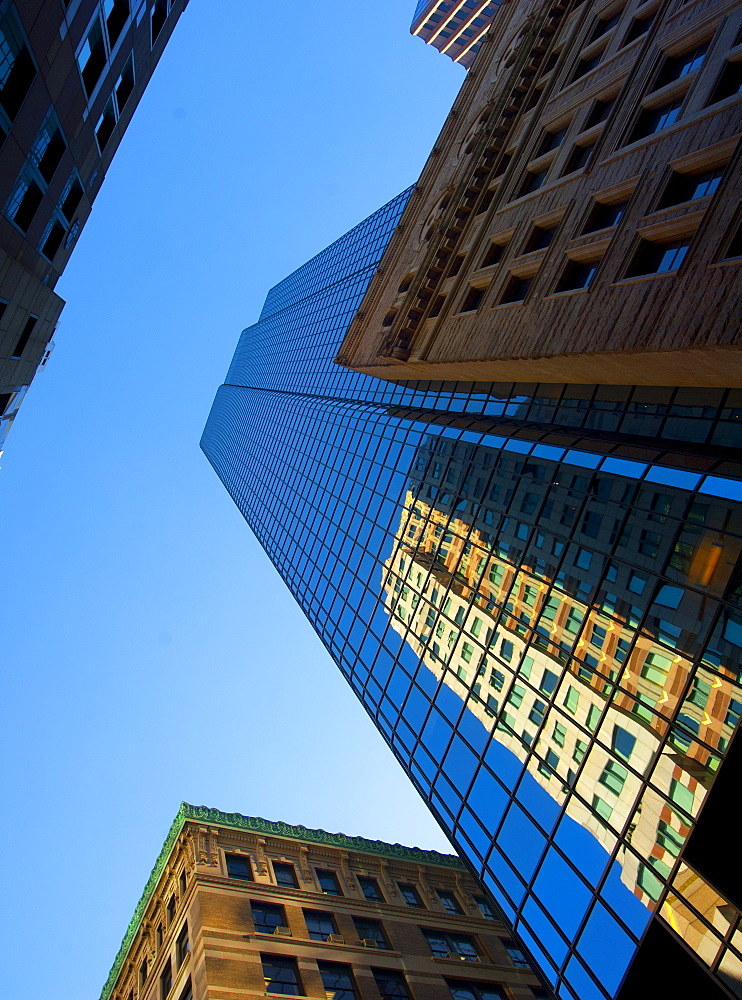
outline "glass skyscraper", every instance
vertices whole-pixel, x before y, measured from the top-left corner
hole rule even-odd
[[[412,190],[405,191],[270,291],[258,323],[244,331],[207,423],[201,447],[384,738],[457,847],[490,891],[559,998],[640,998],[635,977],[646,974],[648,953],[661,963],[668,993],[678,977],[699,997],[742,996],[742,931],[734,823],[724,820],[731,779],[739,776],[732,739],[742,711],[739,665],[742,646],[742,464],[738,461],[742,392],[613,386],[382,382],[341,368],[332,362]]]

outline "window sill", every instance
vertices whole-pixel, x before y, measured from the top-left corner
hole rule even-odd
[[[243,935],[243,939],[264,942],[268,941],[275,942],[285,941],[295,950],[296,946],[327,947],[331,949],[357,953],[360,952],[366,955],[380,955],[398,958],[402,958],[402,953],[394,949],[388,948],[371,949],[363,946],[360,941],[356,944],[350,943],[337,943],[306,938],[293,937],[255,932]]]
[[[620,287],[632,284],[642,283],[653,280],[677,276],[679,270],[672,270],[670,271],[657,273],[653,274],[636,276],[625,278],[611,283],[611,287]]]

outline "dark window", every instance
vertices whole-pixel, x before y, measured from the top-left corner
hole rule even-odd
[[[429,318],[434,318],[440,315],[446,296],[442,294],[438,294],[435,298],[428,314]]]
[[[524,254],[548,247],[553,238],[555,230],[552,228],[549,229],[534,225],[523,249]]]
[[[484,256],[481,263],[481,267],[487,267],[499,263],[504,254],[505,248],[504,244],[491,243]]]
[[[327,996],[333,1000],[354,1000],[357,996],[350,966],[336,963],[318,961],[318,967]]]
[[[178,967],[182,965],[190,951],[190,943],[187,923],[185,923],[178,937],[176,943],[176,959]]]
[[[739,225],[722,259],[725,260],[731,260],[742,256],[742,225]]]
[[[500,300],[500,304],[504,304],[522,302],[525,298],[530,288],[532,281],[531,277],[523,278],[512,275],[506,285],[502,296]]]
[[[155,0],[151,16],[151,35],[153,44],[161,32],[167,18],[167,6],[168,0]]]
[[[395,971],[375,969],[372,970],[376,985],[382,1000],[409,1000],[410,995],[407,989],[406,983],[403,973]]]
[[[586,120],[584,128],[585,131],[605,121],[608,117],[615,103],[615,98],[604,100],[597,100],[594,104]]]
[[[2,54],[2,72],[0,76],[0,105],[11,120],[15,119],[36,75],[36,69],[15,12],[10,9],[0,21],[0,50]]]
[[[457,956],[467,961],[476,961],[480,957],[473,938],[469,935],[448,933],[444,931],[421,928],[422,932],[426,939],[433,955],[437,957],[445,957],[450,954]]]
[[[456,276],[460,271],[466,256],[465,254],[458,254],[454,259],[448,274],[449,277]]]
[[[663,62],[654,85],[653,89],[657,89],[685,76],[699,68],[703,62],[708,46],[708,42],[685,54],[675,57],[667,57]]]
[[[163,929],[162,924],[158,924],[156,931],[156,948],[158,951],[162,947],[163,941]]]
[[[709,100],[707,104],[714,104],[728,97],[738,94],[742,91],[742,62],[727,62],[720,76]]]
[[[95,131],[100,153],[104,151],[113,133],[116,123],[116,116],[112,96],[106,104]]]
[[[185,896],[187,888],[187,877],[185,869],[181,871],[179,878],[179,882],[181,897]]]
[[[180,995],[179,1000],[193,1000],[193,995],[192,986],[190,977]]]
[[[176,898],[174,894],[172,894],[167,905],[167,916],[168,926],[170,926],[175,919],[176,909]]]
[[[474,311],[478,308],[482,301],[484,296],[484,289],[471,286],[464,299],[461,306],[460,312],[467,312]]]
[[[26,347],[37,322],[37,317],[33,316],[29,316],[25,324],[22,332],[11,356],[11,360],[18,360]]]
[[[106,5],[106,23],[108,34],[110,47],[113,48],[125,25],[130,13],[129,0],[110,0]]]
[[[146,982],[148,975],[148,963],[146,957],[142,962],[140,966],[139,973],[139,986],[142,987]]]
[[[102,27],[100,22],[100,18],[96,17],[89,31],[78,57],[78,62],[85,90],[88,97],[92,94],[106,66],[106,54]]]
[[[598,19],[590,36],[588,44],[590,44],[607,33],[610,30],[616,26],[622,15],[623,11],[620,11],[604,19]]]
[[[451,891],[438,889],[437,892],[441,903],[446,911],[453,914],[463,914],[463,910],[455,894]]]
[[[520,188],[517,193],[516,197],[520,197],[537,190],[545,183],[546,178],[549,168],[547,167],[537,172],[533,172],[527,171]]]
[[[133,55],[127,62],[117,84],[115,89],[119,115],[123,113],[124,108],[130,96],[134,89],[135,83]]]
[[[50,135],[43,136],[40,143],[45,147],[38,161],[38,168],[41,175],[47,183],[50,183],[67,147],[60,129],[56,128]]]
[[[376,942],[377,947],[383,949],[388,949],[389,945],[381,922],[377,920],[354,916],[353,919],[359,938],[363,941],[364,940]]]
[[[725,167],[719,167],[715,169],[694,175],[673,173],[664,191],[658,206],[661,209],[705,197],[714,193],[718,189]]]
[[[563,176],[583,168],[588,165],[592,157],[595,143],[582,146],[574,145],[563,170],[562,175]]]
[[[244,855],[226,854],[225,858],[228,876],[232,878],[251,881],[253,880],[252,866],[248,857]]]
[[[274,934],[276,927],[282,926],[286,926],[286,919],[284,910],[282,906],[274,904],[252,901],[250,902],[253,920],[256,932],[266,934]]]
[[[555,289],[557,293],[566,291],[582,289],[588,288],[599,266],[599,261],[586,262],[570,260],[563,271]]]
[[[282,863],[274,861],[273,866],[275,880],[278,885],[285,887],[298,888],[298,882],[294,865],[289,863]]]
[[[41,253],[51,262],[54,258],[64,238],[66,232],[65,228],[56,218],[52,223],[48,233],[42,243],[41,249]]]
[[[665,244],[654,243],[642,240],[632,260],[625,277],[633,277],[664,273],[677,270],[680,266],[688,250],[690,240]]]
[[[486,919],[494,920],[496,917],[491,905],[485,897],[481,896],[474,896],[474,901]]]
[[[342,895],[338,880],[334,872],[327,870],[316,869],[316,873],[320,886],[322,892],[326,894],[335,895]]]
[[[502,941],[512,962],[517,966],[523,968],[528,968],[529,966],[527,961],[523,953],[517,944],[511,939],[506,939]]]
[[[303,910],[307,928],[310,939],[320,941],[326,941],[329,935],[337,933],[336,925],[332,914],[326,912],[309,910]]]
[[[629,143],[639,140],[672,125],[678,119],[683,101],[682,99],[676,99],[660,107],[643,109],[639,115],[628,139]]]
[[[28,230],[44,195],[37,183],[32,179],[24,177],[18,181],[8,204],[7,212],[9,216],[24,233]]]
[[[632,42],[646,33],[653,23],[657,14],[656,10],[649,14],[633,19],[625,36],[622,43],[622,47]]]
[[[629,200],[608,205],[596,201],[582,230],[582,234],[590,233],[617,225],[623,215]]]
[[[485,193],[480,204],[477,214],[485,213],[490,207],[494,199],[496,193],[496,189],[488,189]]]
[[[160,994],[161,1000],[166,1000],[172,988],[173,981],[172,976],[172,967],[169,959],[166,963],[160,976]]]
[[[568,126],[565,126],[557,131],[545,131],[537,152],[537,157],[542,155],[561,146],[567,131]]]
[[[447,980],[447,985],[454,1000],[505,1000],[506,996],[501,987],[494,984],[490,984],[470,981],[459,981]]]
[[[577,80],[599,65],[604,54],[602,50],[600,52],[589,57],[580,59],[577,63],[572,77],[572,81]]]
[[[359,885],[365,898],[369,900],[383,902],[384,898],[379,887],[377,880],[369,877],[358,876]]]
[[[408,906],[423,908],[423,904],[418,892],[414,885],[398,883],[398,886],[403,899]]]
[[[261,958],[266,993],[294,996],[304,995],[295,959],[263,954]]]
[[[83,193],[82,185],[78,179],[74,178],[69,184],[61,204],[61,210],[68,222],[71,221],[80,203]]]

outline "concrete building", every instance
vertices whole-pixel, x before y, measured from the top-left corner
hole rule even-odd
[[[182,803],[137,908],[100,998],[106,1000],[232,1000],[269,995],[314,997],[335,1000],[530,1000],[547,996],[490,903],[456,856],[263,820]]]
[[[86,221],[110,163],[158,61],[188,0],[44,0],[38,3],[4,0],[0,4],[0,451],[21,401],[37,370],[49,357],[52,337],[64,304],[54,289]]]
[[[380,378],[729,387],[742,385],[739,318],[742,251],[740,132],[742,125],[742,8],[721,0],[705,3],[528,0],[502,5],[454,105],[371,287],[337,357],[340,363]]]

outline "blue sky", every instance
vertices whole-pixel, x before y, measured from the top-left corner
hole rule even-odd
[[[9,437],[0,473],[0,518],[5,527],[2,656],[8,674],[3,707],[6,909],[4,993],[44,1000],[98,996],[131,913],[180,800],[444,850],[444,839],[301,614],[198,448],[203,425],[242,328],[256,319],[268,288],[416,179],[463,78],[463,70],[407,34],[413,0],[378,0],[374,5],[332,0],[316,5],[292,1],[272,24],[269,9],[237,0],[192,0],[137,112],[58,290],[68,300],[51,361],[30,392]]]

